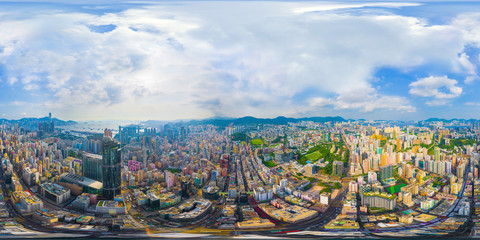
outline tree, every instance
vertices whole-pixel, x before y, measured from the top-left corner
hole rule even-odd
[[[332,191],[332,189],[327,187],[328,188],[323,188],[320,192],[320,194],[323,193],[327,192],[325,193],[331,193]]]
[[[248,141],[249,138],[246,133],[242,132],[240,133],[236,133],[232,134],[232,140],[235,141]]]

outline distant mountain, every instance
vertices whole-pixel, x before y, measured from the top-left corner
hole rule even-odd
[[[422,121],[425,122],[444,122],[461,121],[479,121],[476,119],[455,119],[457,118],[451,119],[435,118],[429,118],[425,120]]]
[[[189,124],[209,124],[221,126],[227,126],[231,124],[236,125],[264,124],[283,125],[287,124],[290,122],[313,121],[314,122],[341,122],[348,121],[343,118],[338,116],[334,117],[317,117],[295,118],[289,118],[281,116],[274,118],[257,118],[250,116],[239,118],[217,118],[198,120],[192,120],[186,123]]]
[[[18,124],[20,128],[21,127],[31,130],[37,130],[38,128],[38,124],[43,122],[47,122],[49,121],[49,117],[44,117],[42,118],[24,118],[16,120],[2,119],[0,119],[0,124],[3,123]],[[54,122],[55,126],[64,126],[77,124],[77,122],[69,120],[67,121],[61,120],[56,118],[52,118],[53,122]]]

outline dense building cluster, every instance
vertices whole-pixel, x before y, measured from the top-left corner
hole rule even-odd
[[[0,200],[0,214],[10,216],[8,204],[27,221],[40,221],[43,228],[70,231],[78,224],[88,226],[75,231],[101,231],[106,227],[111,230],[143,231],[148,227],[156,226],[160,228],[196,226],[200,228],[242,230],[314,228],[332,231],[351,229],[381,230],[418,228],[427,231],[420,223],[441,229],[447,225],[461,227],[465,219],[471,219],[480,209],[478,185],[479,163],[480,158],[478,142],[480,133],[477,123],[461,122],[422,122],[412,123],[377,121],[331,122],[298,121],[285,124],[251,124],[222,126],[205,124],[172,123],[153,126],[130,125],[112,129],[102,129],[102,133],[73,132],[55,128],[50,117],[35,130],[12,124],[0,124],[1,173],[4,193],[11,201]]]

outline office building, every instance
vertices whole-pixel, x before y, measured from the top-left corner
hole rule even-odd
[[[57,204],[59,204],[63,203],[69,199],[70,197],[70,189],[62,187],[62,186],[56,184],[50,183],[43,183],[40,185],[41,189],[41,194],[47,199]]]
[[[90,200],[89,196],[85,195],[79,195],[72,203],[72,208],[84,211],[88,208],[90,204]]]
[[[103,160],[101,155],[94,154],[83,152],[82,171],[83,176],[92,179],[102,182],[102,164]]]
[[[311,164],[307,164],[304,168],[305,173],[311,175],[313,175],[317,173],[318,171],[318,166],[310,163]]]
[[[331,204],[330,203],[331,194],[329,193],[325,193],[327,192],[320,194],[320,204],[327,205]]]
[[[108,199],[112,200],[117,195],[121,193],[121,151],[120,144],[112,139],[113,138],[105,137],[103,139],[103,154],[102,158],[103,162],[102,168],[103,186],[103,196]]]

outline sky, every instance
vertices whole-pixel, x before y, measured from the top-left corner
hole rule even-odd
[[[340,116],[351,119],[422,120],[430,117],[480,119],[480,2],[393,1],[388,2],[244,1],[101,1],[85,4],[79,1],[70,3],[32,1],[16,2],[0,1],[0,118],[44,117],[50,112],[56,117],[67,120],[165,120],[252,116],[259,117],[277,117]]]

